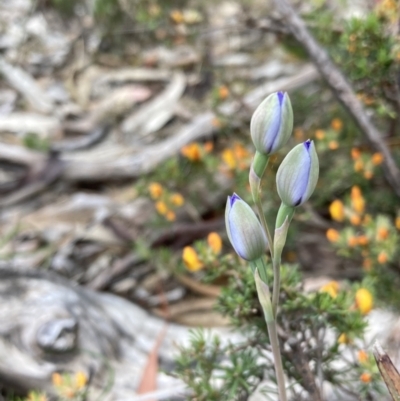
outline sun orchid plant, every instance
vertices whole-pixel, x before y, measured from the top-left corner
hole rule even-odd
[[[290,138],[293,128],[293,112],[288,94],[284,92],[278,92],[270,95],[260,104],[253,114],[250,127],[252,140],[256,148],[256,152],[250,169],[249,180],[253,199],[257,209],[258,218],[251,207],[236,194],[228,197],[225,215],[226,228],[229,239],[236,252],[240,257],[249,262],[253,272],[259,300],[263,310],[273,354],[280,401],[287,401],[285,382],[277,331],[277,319],[280,284],[281,255],[285,245],[288,229],[296,207],[307,201],[313,193],[317,183],[319,172],[319,162],[313,141],[308,140],[296,146],[287,154],[279,168],[276,177],[277,191],[282,202],[277,215],[273,238],[265,218],[261,201],[261,180],[267,167],[270,155],[281,149]],[[266,272],[267,266],[265,257],[268,247],[271,255],[274,272],[274,277],[271,294]]]

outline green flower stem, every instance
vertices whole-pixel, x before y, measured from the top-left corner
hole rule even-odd
[[[256,206],[258,215],[267,238],[272,259],[274,252],[273,246],[272,237],[267,224],[262,208],[261,198],[260,194],[261,178],[264,173],[269,161],[269,156],[263,155],[257,151],[254,157],[250,171],[249,178],[250,187],[254,202]]]
[[[255,267],[254,276],[258,295],[260,303],[263,309],[264,316],[266,323],[274,360],[275,370],[278,388],[279,401],[287,401],[285,381],[281,356],[277,330],[276,320],[274,314],[271,302],[271,295],[267,283],[263,281],[258,272],[262,272],[266,268],[264,260],[260,259],[254,262]]]
[[[273,263],[274,277],[272,297],[272,307],[275,319],[276,319],[277,315],[277,310],[279,301],[280,287],[280,280],[281,258],[282,252],[286,242],[286,239],[289,226],[295,211],[295,208],[287,206],[282,203],[278,212],[276,223],[274,242],[274,250]]]
[[[267,324],[267,327],[274,359],[276,377],[277,381],[278,389],[279,401],[287,401],[285,381],[282,362],[280,349],[278,337],[277,332],[277,328],[276,319]]]

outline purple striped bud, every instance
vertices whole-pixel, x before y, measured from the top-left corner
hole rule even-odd
[[[241,199],[235,192],[232,196],[228,196],[225,214],[225,220],[227,233],[230,241],[237,254],[244,259],[248,261],[253,261],[258,259],[265,253],[267,245],[267,238],[257,217],[249,205]]]
[[[313,141],[307,140],[307,141],[294,147],[287,155],[279,167],[276,178],[278,193],[283,203],[288,206],[293,207],[299,206],[310,198],[317,184],[319,173],[319,162]]]
[[[251,121],[250,128],[252,140],[258,152],[267,155],[271,154],[277,151],[286,144],[292,132],[293,126],[293,113],[291,103],[287,92],[277,92],[270,95],[258,106],[253,115]]]

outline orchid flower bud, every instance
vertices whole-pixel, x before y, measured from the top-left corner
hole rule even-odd
[[[287,155],[279,167],[276,178],[278,193],[284,205],[291,207],[295,207],[300,205],[309,199],[315,188],[318,180],[319,170],[319,162],[313,141],[307,140],[307,141],[294,147]]]
[[[257,217],[249,205],[241,199],[235,192],[232,196],[228,196],[225,214],[225,220],[227,233],[230,241],[237,254],[242,258],[248,261],[253,261],[258,259],[265,253],[267,245],[267,238]]]
[[[258,106],[253,115],[251,121],[250,128],[252,140],[258,152],[267,155],[274,153],[287,143],[293,128],[293,111],[289,97],[286,92],[277,92],[270,95]]]

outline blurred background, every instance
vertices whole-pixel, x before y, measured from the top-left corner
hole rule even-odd
[[[74,370],[67,359],[60,360],[53,352],[76,351],[76,324],[49,325],[38,334],[26,334],[28,343],[39,341],[41,349],[52,349],[52,358],[23,345],[26,321],[20,322],[32,290],[44,301],[31,312],[38,318],[54,299],[40,283],[48,280],[78,291],[82,308],[107,301],[102,295],[111,293],[140,308],[160,324],[152,331],[146,355],[150,354],[165,320],[186,327],[225,327],[230,319],[215,305],[241,262],[234,254],[225,233],[224,212],[227,195],[236,192],[249,203],[248,172],[254,152],[249,133],[250,118],[257,105],[273,91],[288,91],[293,106],[295,122],[293,136],[284,150],[273,157],[262,187],[267,220],[273,222],[280,202],[275,189],[275,173],[285,154],[295,145],[310,138],[315,141],[321,168],[318,186],[311,199],[295,213],[283,261],[297,266],[309,287],[316,290],[330,281],[347,281],[368,288],[378,305],[399,307],[400,175],[399,170],[400,52],[398,3],[394,0],[349,1],[343,0],[300,0],[292,3],[291,15],[283,15],[272,0],[213,1],[209,0],[0,0],[0,265],[6,285],[0,294],[4,365],[0,372],[4,394],[24,396],[31,386],[41,389],[68,387],[77,399],[85,399],[88,380],[99,372],[88,362]],[[40,378],[29,380],[36,374],[16,368],[25,364],[26,355],[43,364],[53,364]],[[293,16],[302,21],[311,38],[319,43],[313,55],[308,56],[310,41],[293,31]],[[140,380],[151,360],[144,357],[135,383],[155,392],[157,385]],[[15,283],[26,283],[34,278],[39,284],[21,288]],[[333,78],[337,73],[347,82],[346,88]],[[17,300],[6,288],[23,293]],[[72,372],[68,380],[54,372]],[[64,297],[58,291],[60,304],[70,305]],[[334,64],[324,63],[325,51]],[[84,298],[94,290],[99,298]],[[121,307],[105,312],[113,316]],[[33,392],[29,397],[46,397]]]

